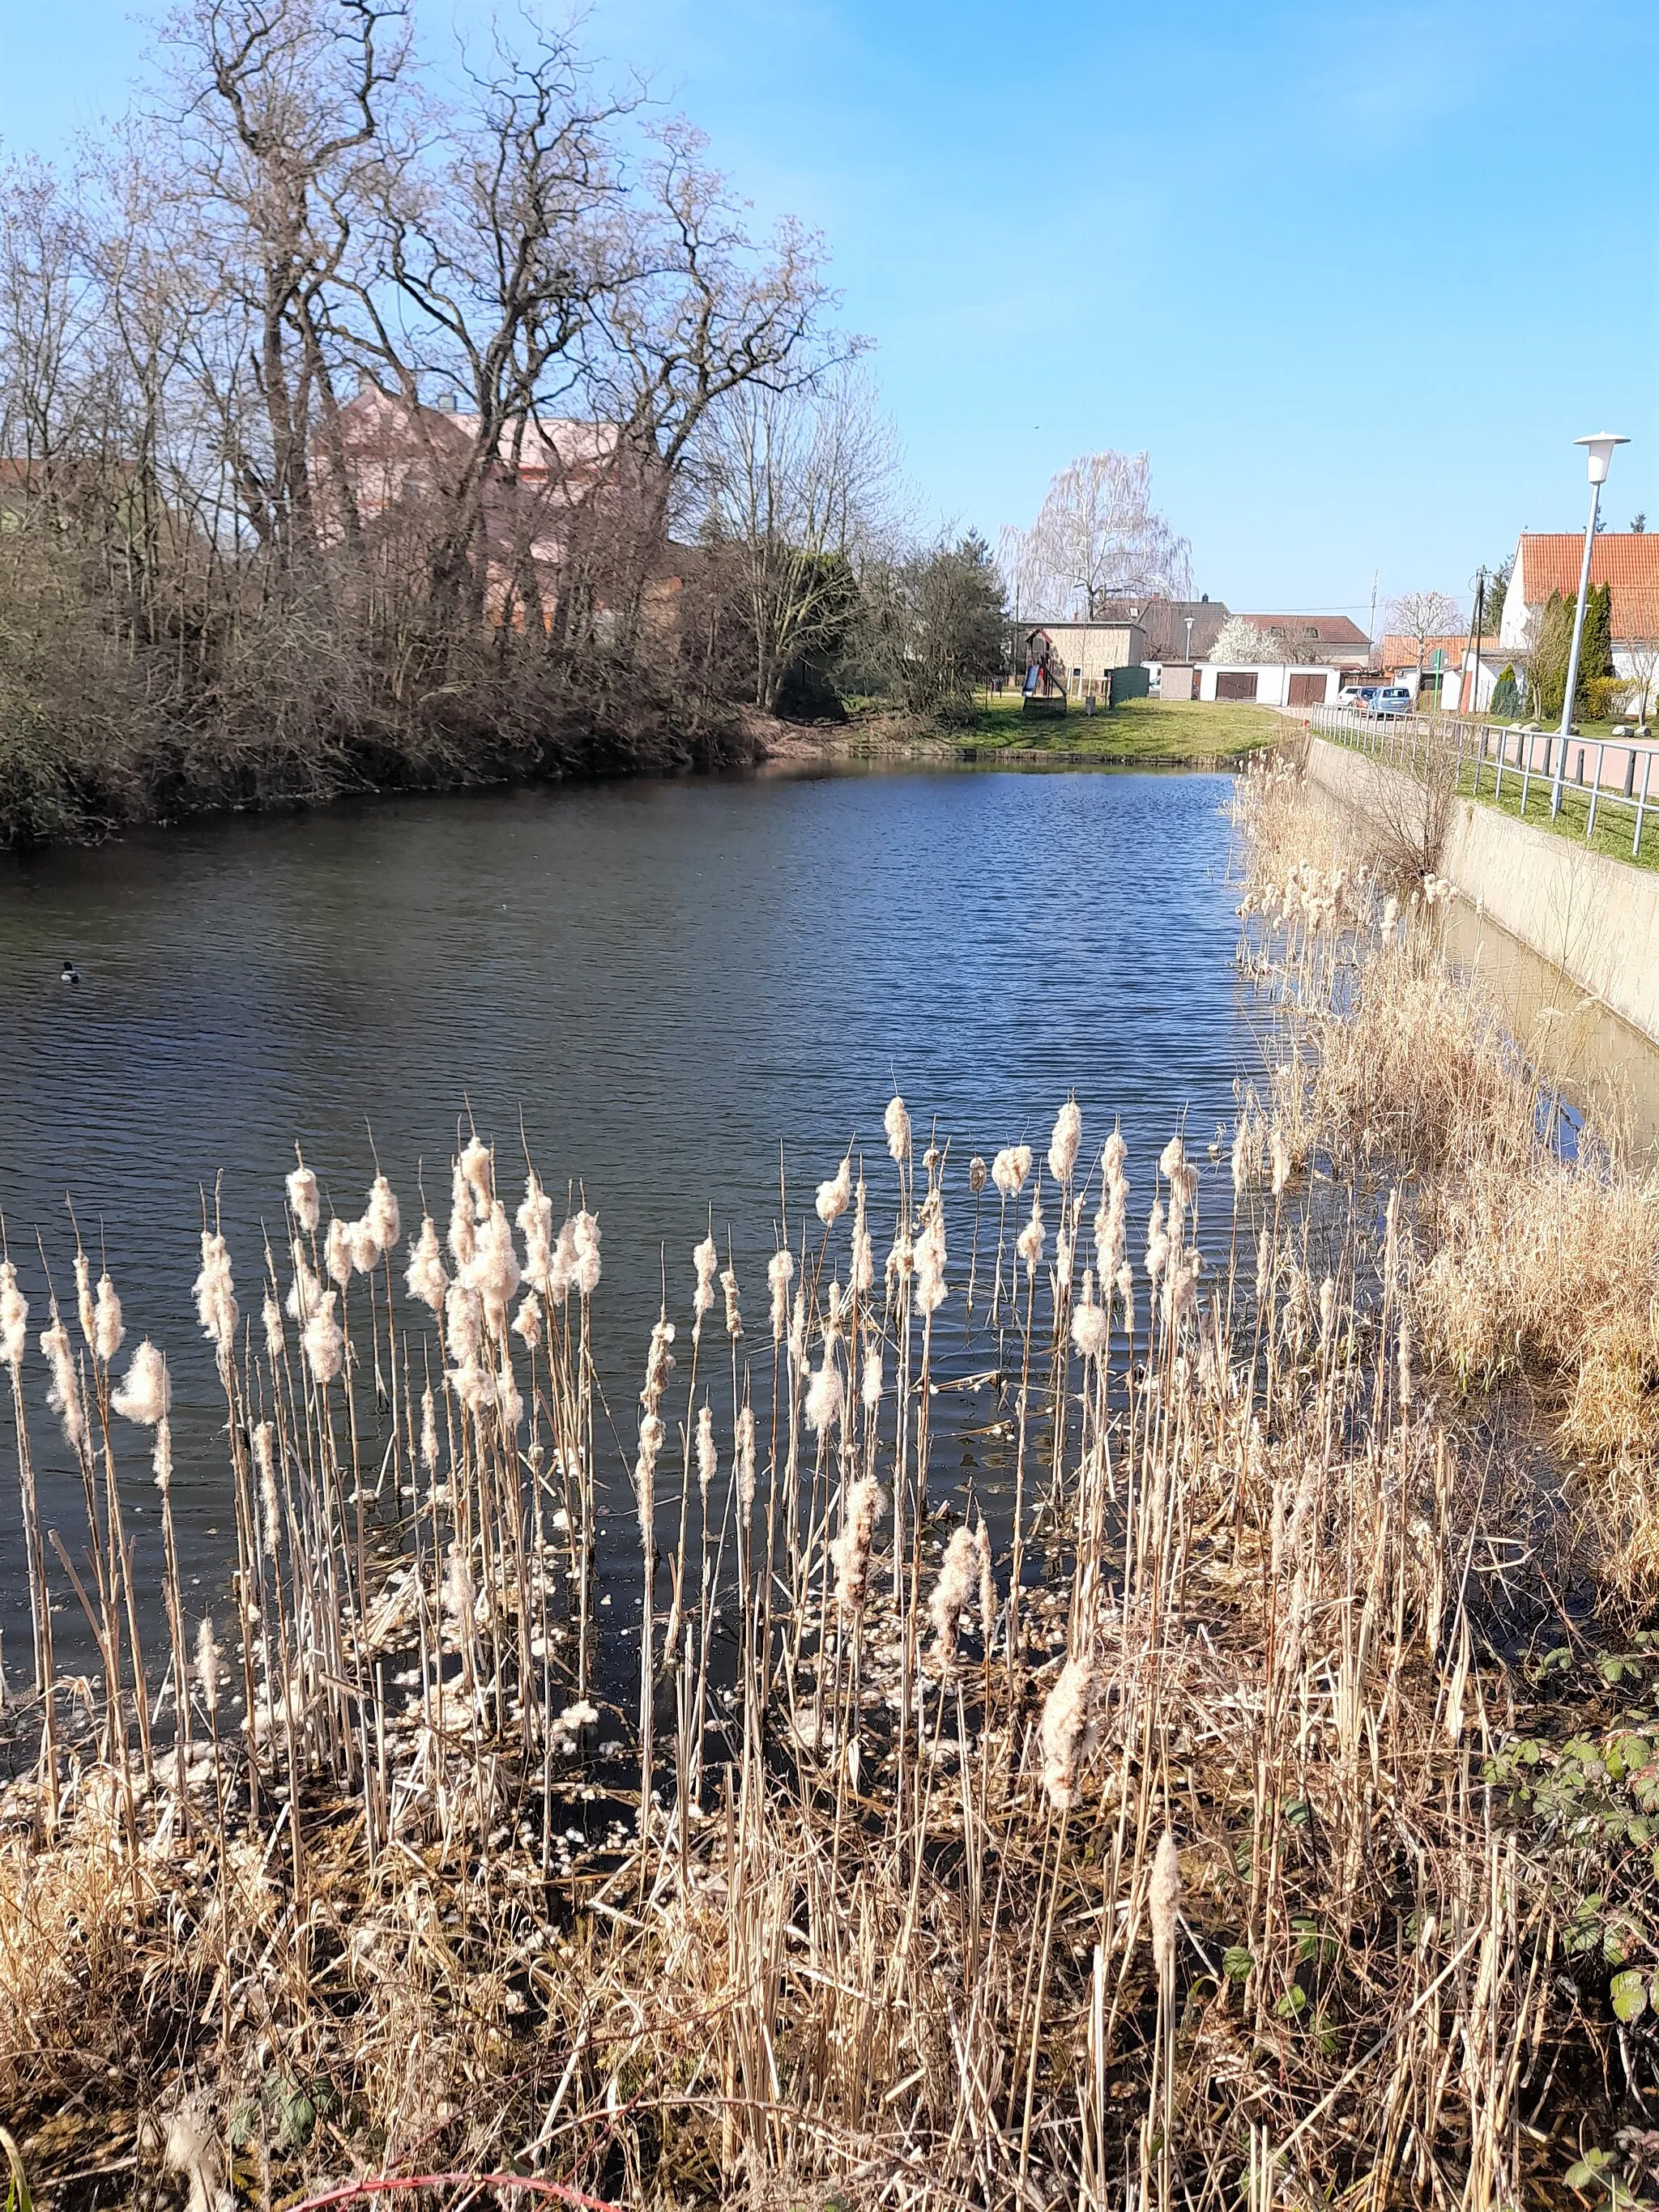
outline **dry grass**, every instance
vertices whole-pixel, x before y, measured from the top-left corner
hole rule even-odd
[[[790,1276],[715,1291],[716,1251],[686,1256],[644,1374],[633,1536],[601,1529],[588,1317],[598,1273],[570,1278],[532,1197],[509,1256],[485,1152],[460,1162],[446,1267],[462,1285],[428,1312],[380,1251],[337,1252],[351,1364],[318,1324],[328,1240],[299,1215],[300,1311],[275,1333],[233,1320],[213,1249],[201,1292],[226,1389],[239,1553],[235,1627],[216,1668],[173,1580],[141,1724],[115,1464],[158,1436],[123,1421],[94,1321],[59,1389],[87,1481],[86,1601],[104,1666],[82,1696],[38,1647],[33,1771],[5,1795],[0,1865],[0,2100],[43,2204],[323,2203],[1186,2207],[1555,2204],[1580,2154],[1640,2114],[1653,2063],[1610,2014],[1607,1985],[1655,1911],[1652,1858],[1632,1825],[1656,1754],[1591,1673],[1570,1724],[1501,1640],[1519,1618],[1547,1624],[1561,1561],[1637,1587],[1652,1522],[1610,1508],[1646,1495],[1651,1193],[1590,1158],[1566,1167],[1538,1139],[1528,1076],[1439,970],[1425,902],[1383,939],[1379,887],[1332,854],[1279,866],[1262,814],[1294,836],[1293,792],[1268,778],[1243,794],[1258,864],[1247,957],[1276,1005],[1274,1074],[1245,1105],[1231,1186],[1170,1146],[1129,1230],[1119,1162],[1061,1115],[1048,1161],[918,1156],[896,1110],[889,1150],[791,1209]],[[1521,1384],[1578,1453],[1584,1516],[1540,1539],[1540,1484],[1515,1411]],[[969,1443],[1015,1486],[982,1592],[976,1506],[946,1479]],[[47,1384],[38,1317],[11,1372],[23,1494]],[[934,1340],[940,1298],[963,1303],[973,1249],[976,1332],[966,1365]],[[34,1534],[25,1549],[42,1606],[70,1584]],[[520,1268],[540,1285],[540,1338],[513,1332]],[[599,1602],[631,1583],[648,1598],[641,1639]],[[606,1698],[632,1669],[640,1702],[625,1718]]]

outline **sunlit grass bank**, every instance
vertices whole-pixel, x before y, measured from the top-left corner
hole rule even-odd
[[[963,746],[977,753],[998,750],[1067,753],[1112,760],[1199,763],[1243,754],[1282,740],[1287,725],[1269,708],[1236,703],[1162,702],[1152,698],[1126,701],[1109,714],[1087,714],[1081,702],[1073,702],[1063,719],[1024,715],[1016,693],[983,695],[972,720],[953,733]]]

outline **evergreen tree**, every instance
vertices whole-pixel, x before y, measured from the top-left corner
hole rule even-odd
[[[988,544],[972,531],[952,547],[940,546],[930,555],[907,563],[899,580],[898,598],[896,689],[911,712],[954,719],[970,709],[975,687],[994,679],[1001,672],[1005,620],[1003,584]]]
[[[1494,688],[1488,712],[1493,720],[1513,722],[1521,712],[1522,696],[1516,670],[1512,663],[1504,665]]]
[[[1576,597],[1565,599],[1559,591],[1551,593],[1540,620],[1537,640],[1530,656],[1529,678],[1536,715],[1547,723],[1559,721],[1565,690]]]
[[[1587,595],[1579,674],[1581,701],[1583,684],[1591,679],[1613,677],[1616,672],[1613,658],[1610,584],[1589,586]]]

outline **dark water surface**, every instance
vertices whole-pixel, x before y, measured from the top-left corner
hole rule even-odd
[[[283,1253],[283,1182],[297,1136],[342,1214],[360,1212],[374,1146],[416,1229],[418,1170],[442,1228],[457,1124],[469,1106],[517,1203],[519,1127],[550,1190],[580,1182],[604,1227],[605,1278],[595,1301],[606,1389],[626,1434],[665,1249],[672,1307],[689,1308],[691,1249],[713,1213],[722,1247],[729,1222],[754,1342],[763,1330],[781,1143],[787,1149],[794,1221],[855,1133],[888,1196],[880,1116],[896,1079],[921,1133],[934,1116],[956,1161],[1024,1138],[1042,1153],[1058,1105],[1075,1085],[1094,1156],[1116,1115],[1128,1137],[1137,1231],[1157,1152],[1183,1115],[1197,1157],[1231,1110],[1234,1075],[1257,1058],[1235,971],[1225,776],[907,773],[780,781],[667,781],[387,802],[137,835],[99,849],[0,860],[0,1209],[33,1305],[25,1392],[44,1476],[43,1520],[78,1551],[81,1518],[35,1345],[46,1316],[37,1225],[68,1316],[74,1305],[67,1194],[94,1255],[100,1239],[125,1304],[129,1346],[148,1334],[166,1349],[174,1374],[177,1510],[190,1572],[211,1590],[232,1539],[218,1390],[191,1301],[204,1192],[222,1174],[222,1205],[244,1313],[258,1317],[262,1225]],[[28,1634],[9,1415],[0,1433],[0,1619],[9,1676],[27,1669]],[[140,1548],[155,1542],[145,1457],[128,1431]],[[66,957],[80,967],[78,989],[58,981]]]

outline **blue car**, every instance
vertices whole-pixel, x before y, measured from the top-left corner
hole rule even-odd
[[[1376,715],[1387,716],[1407,714],[1413,711],[1413,700],[1409,690],[1402,686],[1388,686],[1378,688],[1365,703],[1365,711]]]

